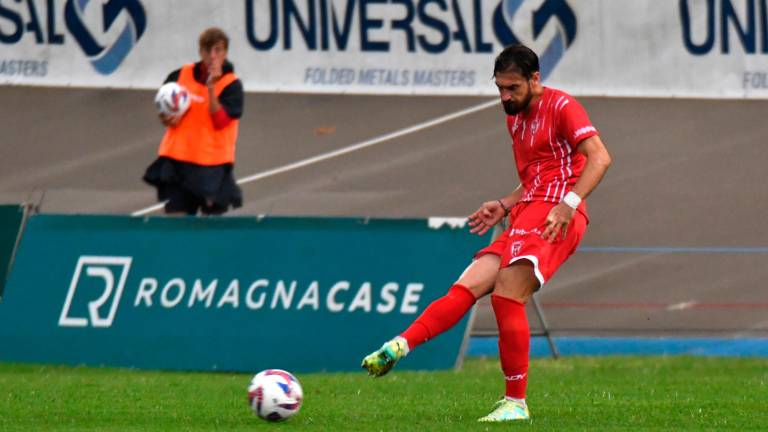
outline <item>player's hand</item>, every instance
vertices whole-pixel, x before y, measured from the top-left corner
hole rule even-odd
[[[181,116],[175,115],[167,115],[160,113],[158,116],[161,122],[164,126],[169,127],[176,126],[180,121],[181,120]]]
[[[493,201],[484,202],[477,211],[471,214],[468,218],[469,220],[470,232],[482,236],[490,229],[505,217],[505,210],[497,200]]]
[[[223,61],[215,61],[210,65],[206,82],[207,87],[212,87],[218,80],[223,75],[222,71]]]
[[[546,227],[541,237],[552,244],[558,239],[558,235],[562,235],[562,240],[566,238],[568,226],[574,215],[576,210],[561,202],[550,210],[545,222]]]

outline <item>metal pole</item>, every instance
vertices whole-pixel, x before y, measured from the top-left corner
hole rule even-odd
[[[558,359],[560,356],[559,351],[550,333],[549,328],[544,315],[543,311],[538,302],[536,295],[534,294],[531,299],[532,303],[540,321],[542,327],[542,331],[538,334],[545,336],[547,339],[552,355],[554,359]]]

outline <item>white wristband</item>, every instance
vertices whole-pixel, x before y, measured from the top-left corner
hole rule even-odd
[[[577,209],[580,204],[582,200],[580,196],[574,192],[573,191],[569,191],[565,196],[562,201],[564,203],[573,209]]]

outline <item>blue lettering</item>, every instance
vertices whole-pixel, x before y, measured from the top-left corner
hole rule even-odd
[[[766,0],[762,0],[760,3],[761,27],[762,29],[762,53],[768,53],[768,18],[767,11],[768,7]]]
[[[457,0],[453,0],[452,5],[453,12],[455,20],[457,26],[457,30],[453,34],[453,39],[461,41],[464,52],[471,52],[471,46],[469,40],[462,17],[460,12],[460,8]]]
[[[694,44],[691,32],[691,20],[688,0],[680,0],[680,11],[681,15],[683,36],[685,45],[688,51],[695,55],[704,55],[711,51],[714,44],[715,30],[715,21],[714,0],[707,0],[707,24],[705,41],[701,45]]]
[[[360,0],[360,21],[361,43],[361,47],[363,51],[389,51],[389,42],[383,41],[370,41],[368,32],[372,29],[383,28],[383,20],[379,19],[368,19],[368,8],[369,4],[386,3],[387,0]]]
[[[358,84],[372,86],[407,86],[410,81],[410,75],[409,71],[405,70],[375,69],[361,69],[358,75]]]
[[[320,0],[320,44],[321,50],[326,51],[329,49],[329,38],[327,0]]]
[[[278,26],[278,19],[277,0],[270,0],[270,31],[268,37],[264,40],[259,40],[256,34],[254,0],[246,0],[246,31],[248,40],[252,47],[258,50],[269,50],[273,48],[277,42],[279,29]]]
[[[64,39],[63,34],[57,34],[56,31],[55,8],[55,0],[47,0],[47,21],[48,43],[53,44],[60,45],[64,43]]]
[[[721,28],[722,32],[721,41],[721,50],[724,54],[729,52],[729,31],[728,20],[734,25],[743,47],[747,53],[751,54],[755,53],[755,13],[754,0],[747,0],[747,29],[745,30],[742,26],[730,0],[722,0],[721,23]]]
[[[284,13],[283,18],[284,26],[284,49],[291,49],[292,45],[292,36],[291,17],[295,21],[298,26],[308,49],[315,50],[317,46],[316,39],[316,14],[315,1],[311,0],[306,0],[307,7],[309,12],[306,22],[303,21],[300,13],[293,0],[284,0]]]
[[[12,23],[15,29],[12,33],[6,33],[0,32],[0,42],[7,44],[12,44],[18,42],[21,38],[23,34],[23,24],[20,16],[12,10],[5,7],[0,4],[0,18],[4,18]],[[3,27],[4,26],[0,26],[0,31]]]
[[[392,0],[392,3],[397,4],[402,4],[406,9],[407,13],[405,17],[399,20],[394,20],[392,23],[392,28],[402,30],[406,35],[407,50],[410,52],[415,52],[415,38],[412,26],[412,22],[415,14],[413,3],[409,0]]]
[[[331,3],[332,12],[331,14],[333,22],[333,33],[338,49],[345,50],[347,46],[351,32],[353,15],[355,4],[355,0],[348,0],[344,15],[344,19],[341,29],[338,25],[336,10]]]
[[[26,31],[30,32],[34,32],[37,44],[42,44],[44,41],[42,31],[40,27],[39,21],[35,5],[34,0],[27,0],[27,4],[29,13],[29,20],[26,25]]]
[[[310,67],[305,69],[305,75],[304,82],[308,84],[317,85],[349,85],[354,82],[355,74],[354,70],[350,68],[339,68],[323,69],[315,67]]]
[[[5,76],[42,77],[47,75],[47,61],[29,60],[0,60],[0,75]]]
[[[446,51],[453,42],[460,44],[463,52],[490,53],[494,48],[494,41],[487,39],[484,19],[486,15],[483,9],[489,0],[277,0],[246,0],[246,33],[250,45],[257,50],[274,50],[279,43],[282,49],[291,50],[296,45],[295,36],[300,35],[309,51],[347,50],[351,39],[356,38],[361,52],[389,52],[396,40],[408,52],[422,51],[434,54]],[[572,41],[576,31],[576,19],[565,0],[548,0],[533,19],[537,32],[554,16],[559,19],[566,32],[566,46]],[[504,20],[500,5],[494,14],[494,28],[502,43],[509,42],[498,35],[500,30],[507,31],[503,35],[514,37]],[[686,0],[681,0],[686,14],[688,8]],[[264,28],[257,29],[257,21]]]
[[[691,16],[700,16],[692,12],[691,0],[680,0],[680,12],[684,45],[689,52],[694,55],[705,55],[712,51],[714,47],[718,30],[720,35],[720,52],[726,55],[732,51],[730,36],[731,29],[735,30],[738,39],[746,54],[754,54],[758,52],[758,34],[760,30],[761,53],[768,53],[768,31],[767,0],[745,0],[746,10],[746,15],[743,21],[739,16],[732,0],[722,0],[716,5],[715,0],[706,0],[705,8],[706,18],[705,37],[701,43],[695,43],[692,29]],[[755,4],[759,1],[759,23]],[[716,21],[717,7],[719,7],[720,19]]]
[[[413,86],[441,87],[470,87],[474,85],[475,81],[475,71],[453,70],[416,70],[414,73]]]
[[[483,30],[484,26],[482,22],[482,0],[474,0],[474,24],[475,32],[476,52],[481,53],[488,53],[492,52],[493,46],[491,43],[488,43],[483,40]]]
[[[432,43],[423,35],[419,35],[418,40],[421,46],[426,52],[434,54],[445,51],[450,41],[450,30],[446,24],[427,13],[427,6],[431,3],[435,3],[444,11],[448,8],[444,0],[422,0],[419,4],[418,11],[418,15],[423,24],[434,29],[440,33],[442,37],[440,41],[436,43]]]

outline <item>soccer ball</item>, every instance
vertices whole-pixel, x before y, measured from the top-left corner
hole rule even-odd
[[[180,116],[184,114],[190,106],[191,96],[187,89],[175,82],[169,82],[160,87],[155,97],[155,105],[160,113],[167,116],[175,115]]]
[[[252,379],[248,388],[248,397],[251,408],[256,415],[263,419],[271,422],[282,421],[298,413],[303,399],[303,391],[299,382],[292,374],[283,370],[275,369],[267,369],[255,375]]]

